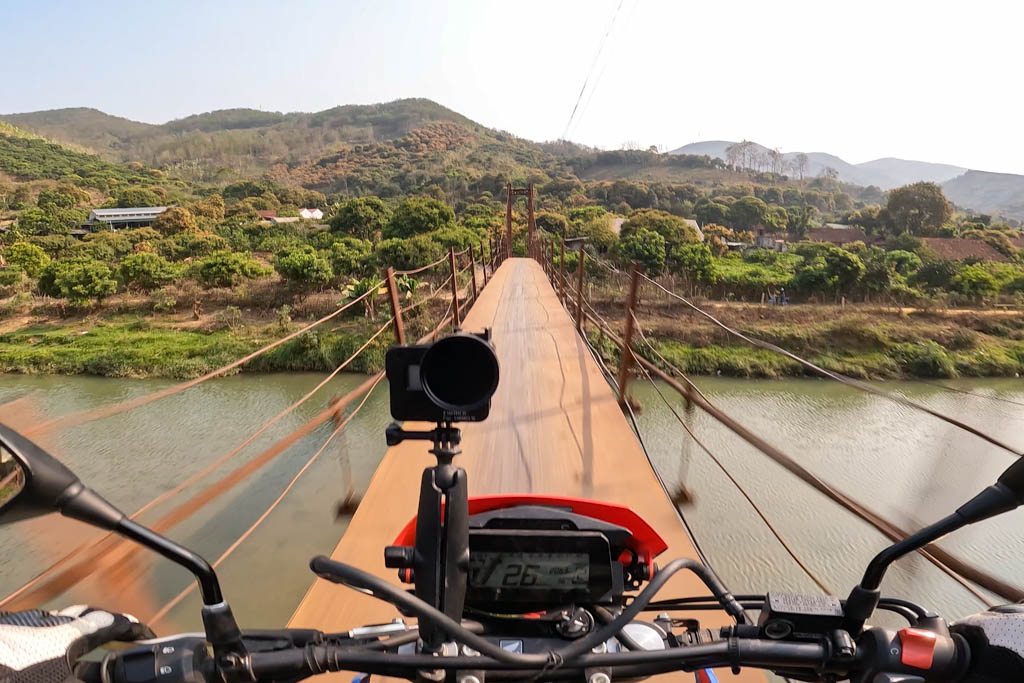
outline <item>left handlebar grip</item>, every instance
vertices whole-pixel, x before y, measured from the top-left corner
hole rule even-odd
[[[209,655],[204,637],[167,638],[149,642],[121,652],[113,653],[99,662],[79,662],[75,667],[75,675],[86,683],[101,683],[105,680],[111,683],[196,683],[215,680],[216,667],[213,659]]]

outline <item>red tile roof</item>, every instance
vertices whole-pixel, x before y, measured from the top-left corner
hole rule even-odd
[[[261,218],[268,219],[277,217],[276,211],[268,210],[257,210],[256,212]]]
[[[1001,253],[988,244],[980,240],[960,238],[933,238],[921,238],[922,243],[942,260],[961,260],[969,258],[975,258],[992,261],[1005,262],[1009,260]]]

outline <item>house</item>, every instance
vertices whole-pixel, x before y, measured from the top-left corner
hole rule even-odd
[[[90,213],[86,223],[87,227],[102,224],[111,229],[136,228],[150,226],[158,215],[166,211],[168,207],[162,206],[160,207],[143,207],[123,208],[93,209]]]
[[[1009,262],[1008,258],[988,244],[980,240],[960,238],[944,238],[926,237],[920,239],[924,246],[933,252],[939,259],[951,261],[969,259],[978,259],[999,262]]]
[[[689,226],[694,229],[699,238],[701,242],[705,241],[705,237],[703,232],[696,220],[692,219],[688,219],[684,218],[683,221]]]
[[[838,230],[847,230],[854,229],[853,226],[847,224],[833,223],[825,223],[822,227],[826,228]]]
[[[271,221],[273,219],[277,217],[276,211],[268,210],[257,210],[256,212],[261,220]]]
[[[280,217],[276,215],[268,219],[272,224],[276,224],[293,223],[297,222],[301,219],[298,217]]]
[[[826,227],[809,230],[806,235],[805,240],[813,242],[822,242],[837,245],[847,244],[852,242],[861,241],[867,243],[872,241],[862,230],[846,226],[844,227]]]
[[[786,241],[778,236],[773,234],[767,234],[764,229],[759,229],[758,234],[755,238],[754,245],[756,248],[767,249],[780,252],[786,252],[788,248]]]
[[[315,208],[300,208],[299,213],[300,217],[307,220],[321,220],[324,215],[321,209]]]

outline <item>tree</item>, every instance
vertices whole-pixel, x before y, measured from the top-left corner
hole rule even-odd
[[[568,231],[568,221],[566,217],[560,214],[549,212],[538,212],[535,217],[535,221],[538,228],[547,232],[564,237]]]
[[[163,201],[162,197],[152,190],[139,187],[128,187],[117,194],[117,208],[149,207],[161,205]]]
[[[406,238],[453,226],[455,222],[455,216],[453,210],[445,203],[435,199],[427,197],[418,196],[406,199],[397,208],[383,232],[383,238]]]
[[[369,241],[352,237],[344,237],[332,244],[328,253],[328,258],[336,277],[358,275],[359,276],[369,274],[373,267],[372,245]]]
[[[794,168],[800,180],[804,180],[804,176],[808,169],[808,156],[804,153],[798,153],[793,160]]]
[[[284,251],[278,254],[274,263],[275,270],[291,285],[301,288],[306,288],[326,285],[334,276],[334,272],[328,260],[310,245],[303,246]]]
[[[182,268],[153,253],[136,253],[124,257],[118,267],[118,276],[121,282],[127,287],[149,291],[171,283],[178,279],[182,272]]]
[[[442,247],[425,234],[408,239],[393,238],[384,240],[377,246],[375,260],[382,266],[391,266],[400,270],[405,270],[419,268],[435,261],[443,255]]]
[[[267,270],[247,252],[218,251],[199,261],[195,268],[197,278],[205,285],[209,287],[230,287],[240,282],[244,279],[253,279],[261,277],[267,274]]]
[[[670,249],[667,264],[670,272],[684,275],[688,283],[712,284],[718,280],[718,273],[713,256],[709,247],[701,242],[694,244],[678,244]]]
[[[724,225],[728,223],[729,215],[729,207],[725,204],[719,202],[708,200],[700,200],[694,206],[694,211],[696,218],[701,225],[714,224]]]
[[[767,221],[768,207],[764,201],[752,195],[748,195],[736,200],[729,209],[728,216],[728,225],[735,229],[751,229],[764,226]]]
[[[166,236],[174,235],[181,232],[186,232],[193,233],[198,231],[198,226],[192,213],[186,209],[179,207],[172,207],[158,215],[154,219],[152,227],[157,231]]]
[[[652,229],[641,227],[625,238],[621,240],[621,253],[627,260],[639,262],[647,274],[653,277],[660,275],[664,269],[666,257],[665,248],[665,239]]]
[[[998,283],[993,275],[979,265],[966,265],[953,277],[950,283],[950,288],[956,292],[979,300],[994,295],[998,289]]]
[[[377,241],[392,217],[391,212],[379,197],[372,196],[351,199],[341,204],[334,216],[330,220],[329,224],[332,231],[366,240]]]
[[[643,209],[632,213],[623,223],[620,230],[620,239],[624,239],[637,230],[643,228],[655,231],[662,236],[669,247],[686,242],[699,242],[699,237],[695,230],[683,219],[663,211],[652,209]]]
[[[910,275],[918,269],[922,263],[921,259],[913,252],[897,249],[886,253],[885,260],[893,267],[895,272],[905,277]]]
[[[371,321],[375,319],[375,300],[377,296],[386,293],[386,288],[379,285],[379,281],[369,277],[357,280],[353,279],[345,288],[344,293],[347,301],[353,301],[361,297],[366,296],[361,301],[366,315]]]
[[[69,193],[65,193],[55,189],[45,189],[40,191],[37,197],[37,206],[49,213],[56,209],[70,209],[75,207],[77,203],[77,198],[73,195]]]
[[[942,225],[952,218],[952,207],[937,184],[929,182],[920,182],[891,190],[887,202],[887,212],[897,232],[907,231],[914,235],[924,236],[938,234]]]
[[[52,261],[43,249],[36,245],[24,242],[16,242],[8,247],[6,251],[6,259],[10,265],[18,267],[28,276],[34,278],[38,277],[41,271]]]
[[[789,229],[795,234],[802,237],[807,233],[810,223],[819,211],[813,206],[805,205],[796,207],[788,207],[785,209],[787,213]]]
[[[48,205],[48,210],[37,208],[29,208],[20,213],[17,218],[17,227],[24,235],[66,235],[84,221],[87,216],[85,210],[59,208]]]
[[[209,218],[215,221],[224,221],[226,209],[225,203],[221,195],[217,194],[213,194],[208,197],[189,206],[188,211],[195,216]]]
[[[955,278],[963,264],[953,261],[941,260],[927,260],[917,269],[912,278],[913,284],[935,289],[949,289],[951,281]]]
[[[116,291],[117,283],[113,278],[110,268],[102,262],[84,258],[54,261],[41,270],[39,281],[39,289],[45,294],[67,299],[70,305],[77,307],[86,307],[93,301],[99,302]]]

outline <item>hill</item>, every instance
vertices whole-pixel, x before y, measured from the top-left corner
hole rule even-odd
[[[193,180],[218,180],[255,175],[276,164],[305,161],[335,150],[343,144],[371,143],[399,138],[428,123],[442,121],[453,122],[472,130],[483,128],[462,115],[427,99],[406,99],[382,104],[341,106],[315,113],[284,113],[242,109],[218,110],[156,125],[137,122],[85,108],[64,109],[0,116],[1,120],[58,142],[82,147],[114,162],[138,161],[148,166],[177,169]]]
[[[1024,221],[1024,176],[1015,174],[1005,174],[971,170],[942,184],[942,188],[951,201],[961,206],[966,206],[981,212],[1004,216]]]
[[[892,158],[884,158],[856,164],[850,163],[834,155],[821,152],[806,153],[808,162],[805,175],[817,176],[827,167],[835,169],[841,181],[866,187],[873,185],[885,190],[919,181],[944,182],[964,173],[968,169],[951,165]],[[736,143],[729,141],[703,141],[685,145],[670,152],[670,154],[704,154],[725,160],[727,148]],[[762,145],[753,142],[753,148],[759,155],[766,155],[770,150]],[[792,162],[801,153],[792,152],[783,154],[784,161]]]

